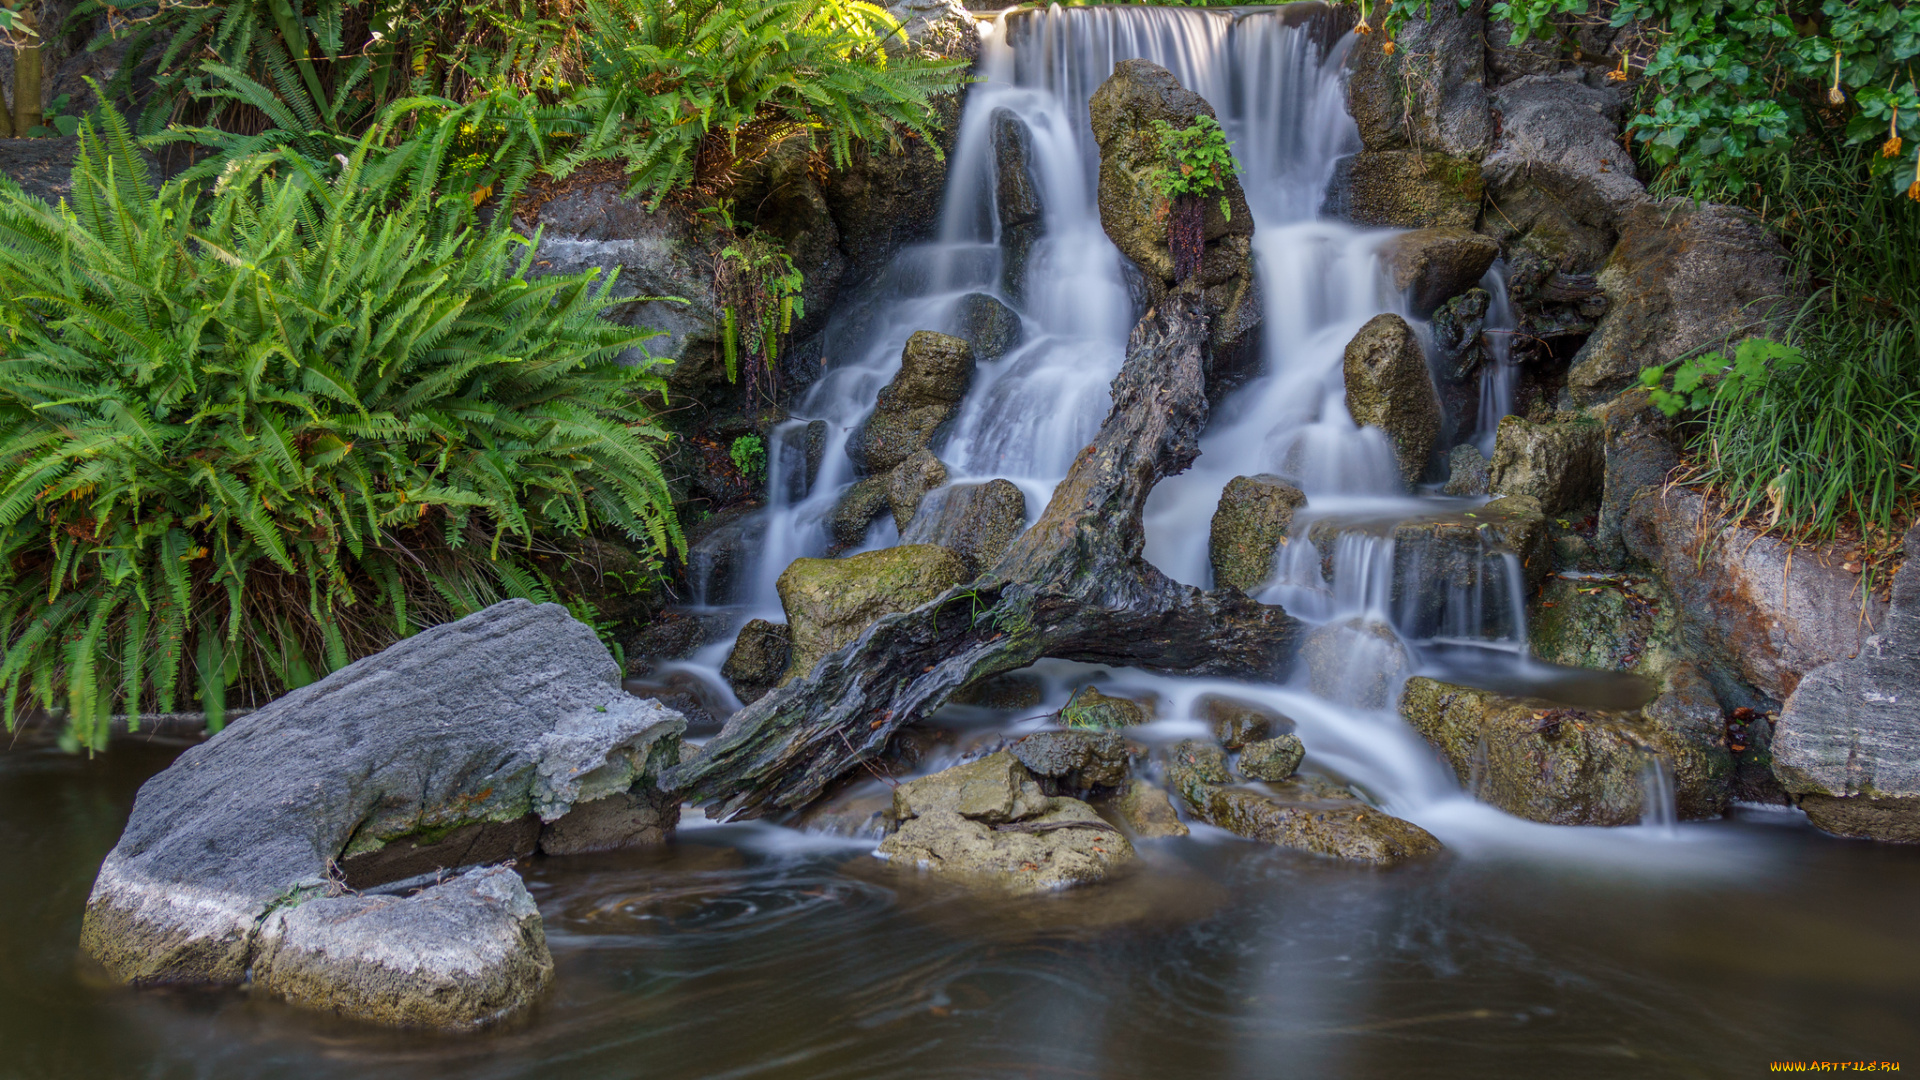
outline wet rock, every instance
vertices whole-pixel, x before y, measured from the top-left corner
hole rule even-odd
[[[1287,734],[1250,743],[1243,748],[1238,764],[1241,774],[1252,780],[1274,782],[1285,780],[1294,774],[1304,757],[1304,746],[1296,735]]]
[[[1136,837],[1146,839],[1189,836],[1190,830],[1179,818],[1166,792],[1149,781],[1135,778],[1122,791],[1105,802]]]
[[[506,867],[470,871],[412,896],[364,895],[324,897],[272,912],[262,927],[252,974],[255,988],[300,1006],[392,1026],[449,1029],[475,1028],[525,1009],[552,983],[554,969],[538,910],[517,874]]]
[[[1725,349],[1747,336],[1767,332],[1790,304],[1785,252],[1761,223],[1748,212],[1731,207],[1676,199],[1638,204],[1623,220],[1620,237],[1598,277],[1613,304],[1575,358],[1568,374],[1568,392],[1575,405],[1593,404],[1634,383],[1642,367],[1663,365],[1700,350]]]
[[[1694,664],[1682,661],[1668,665],[1660,679],[1661,693],[1641,710],[1641,715],[1652,728],[1651,738],[1671,771],[1678,817],[1685,819],[1703,819],[1721,816],[1733,795],[1734,759],[1726,744],[1726,715],[1706,679]]]
[[[1272,576],[1275,554],[1286,543],[1295,511],[1307,501],[1303,492],[1273,475],[1237,476],[1224,488],[1210,527],[1209,552],[1215,587],[1230,587],[1250,593]]]
[[[726,613],[683,608],[668,608],[660,611],[624,645],[632,673],[638,675],[651,673],[653,660],[686,658],[731,629],[731,617]]]
[[[1475,797],[1516,817],[1553,824],[1637,824],[1645,811],[1645,777],[1655,758],[1689,763],[1685,770],[1675,769],[1676,801],[1687,817],[1710,817],[1726,804],[1729,762],[1722,750],[1718,770],[1694,757],[1693,738],[1637,713],[1601,713],[1587,709],[1562,709],[1420,677],[1407,679],[1399,714],[1441,752]],[[1668,714],[1688,710],[1687,701],[1671,701]],[[1682,688],[1682,698],[1697,688]]]
[[[1151,719],[1151,712],[1139,703],[1129,698],[1107,695],[1092,687],[1085,687],[1076,692],[1060,713],[1060,722],[1070,729],[1088,731],[1101,731],[1137,726]]]
[[[1468,159],[1424,151],[1398,150],[1390,151],[1364,151],[1338,162],[1321,213],[1363,225],[1408,228],[1450,227],[1472,228],[1479,217],[1484,185],[1478,164]]]
[[[1833,834],[1920,843],[1920,525],[1905,537],[1905,564],[1894,579],[1892,605],[1856,656],[1817,668],[1803,679],[1783,707],[1771,741],[1774,773],[1817,827]]]
[[[1017,301],[1025,297],[1026,267],[1033,248],[1043,233],[1043,211],[1039,184],[1033,170],[1032,136],[1025,123],[1011,109],[994,109],[990,119],[996,179],[995,208],[1000,223],[1000,240],[1003,256],[1003,284],[1007,294]]]
[[[918,513],[902,534],[902,543],[936,543],[956,553],[974,577],[999,561],[1026,527],[1026,500],[1020,489],[1009,481],[998,479],[982,484],[955,484],[931,493],[921,502]]]
[[[719,605],[732,602],[741,590],[744,575],[750,572],[754,556],[764,539],[767,522],[758,505],[749,504],[724,510],[690,528],[687,573],[697,596],[707,604]]]
[[[871,524],[891,509],[888,496],[889,476],[883,474],[855,481],[843,492],[826,519],[826,530],[837,550],[859,546],[864,543]]]
[[[1598,271],[1614,245],[1622,222],[1633,209],[1649,198],[1635,174],[1633,160],[1620,144],[1620,129],[1624,92],[1587,83],[1579,71],[1560,74],[1524,77],[1499,89],[1493,97],[1501,118],[1499,142],[1483,164],[1491,207],[1482,219],[1483,230],[1509,247],[1534,252],[1561,269],[1578,274]]]
[[[472,844],[443,842],[466,826],[558,821],[598,799],[650,791],[661,769],[676,762],[684,719],[621,691],[618,668],[594,633],[559,607],[512,600],[426,631],[276,700],[187,752],[142,788],[125,831],[99,871],[83,924],[82,945],[121,980],[138,985],[169,983],[238,984],[260,955],[262,922],[327,894],[336,863],[353,879],[360,861],[394,845],[447,870],[467,865]],[[432,964],[485,966],[490,945],[458,939],[440,942]],[[363,873],[356,888],[378,884]]]
[[[1378,315],[1365,324],[1346,347],[1343,370],[1348,410],[1358,425],[1378,427],[1392,440],[1403,478],[1412,484],[1425,470],[1441,426],[1440,406],[1418,338],[1403,318],[1389,313]]]
[[[918,510],[926,494],[946,484],[948,475],[947,467],[929,451],[921,450],[911,456],[887,474],[887,490],[888,504],[897,528],[903,532]]]
[[[884,838],[892,824],[893,791],[877,779],[864,784],[856,785],[811,805],[793,819],[794,826],[811,832],[854,839],[869,839],[878,841]]]
[[[1395,288],[1407,294],[1415,316],[1430,317],[1441,304],[1477,285],[1500,253],[1500,245],[1493,239],[1463,227],[1417,229],[1394,237],[1381,252]]]
[[[1604,429],[1602,493],[1594,542],[1604,560],[1617,564],[1625,553],[1622,531],[1628,508],[1637,494],[1663,486],[1681,458],[1672,420],[1654,406],[1645,389],[1629,390],[1591,410]]]
[[[743,626],[736,637],[734,646],[721,668],[721,674],[743,704],[756,700],[777,685],[789,665],[791,650],[791,639],[789,626],[753,618]]]
[[[1331,701],[1366,709],[1386,708],[1398,679],[1410,666],[1410,656],[1391,627],[1384,623],[1357,618],[1317,627],[1306,635],[1301,648],[1301,662],[1306,664],[1313,693]]]
[[[1232,782],[1219,747],[1189,740],[1175,745],[1169,755],[1169,776],[1173,786],[1196,818],[1249,839],[1359,862],[1390,865],[1439,852],[1441,844],[1420,827],[1378,811],[1335,784],[1318,777],[1302,777],[1273,783],[1266,792],[1227,786]]]
[[[896,788],[892,815],[899,825],[880,845],[879,853],[890,860],[957,877],[969,883],[1018,894],[1050,891],[1099,881],[1136,858],[1130,842],[1083,801],[1061,797],[1048,798],[1013,755],[1003,751]]]
[[[1255,224],[1237,177],[1229,179],[1224,197],[1204,200],[1202,234],[1204,243],[1199,270],[1187,282],[1177,284],[1174,260],[1168,239],[1170,214],[1153,180],[1166,160],[1153,124],[1156,119],[1184,129],[1202,115],[1218,118],[1213,107],[1201,96],[1183,87],[1169,71],[1144,59],[1125,59],[1116,64],[1113,75],[1096,91],[1089,103],[1091,127],[1101,153],[1098,200],[1103,230],[1143,274],[1151,306],[1177,287],[1204,297],[1209,321],[1207,372],[1209,392],[1243,380],[1257,357],[1253,338],[1261,317],[1250,242]]]
[[[1604,426],[1584,417],[1564,418],[1537,424],[1517,415],[1500,420],[1490,472],[1490,488],[1495,494],[1525,496],[1537,499],[1542,512],[1550,516],[1597,504],[1601,493],[1604,470]]]
[[[1645,490],[1633,499],[1622,526],[1628,551],[1658,574],[1680,611],[1680,651],[1700,665],[1723,704],[1771,710],[1793,694],[1803,676],[1818,667],[1859,654],[1872,631],[1886,616],[1886,605],[1875,596],[1860,596],[1859,580],[1838,566],[1829,566],[1812,557],[1793,558],[1793,548],[1726,519],[1723,509],[1690,490]]]
[[[1477,161],[1493,142],[1495,127],[1484,82],[1486,27],[1480,8],[1462,12],[1452,5],[1434,5],[1421,9],[1395,34],[1393,53],[1385,51],[1386,34],[1358,36],[1347,62],[1350,73],[1346,87],[1350,112],[1358,126],[1364,147],[1370,151],[1427,149]]]
[[[901,368],[890,383],[880,391],[875,410],[848,442],[848,453],[858,467],[871,476],[887,473],[918,451],[930,449],[956,415],[973,379],[975,360],[971,346],[962,339],[927,331],[913,333],[903,351]]]
[[[1429,326],[1431,366],[1442,409],[1442,426],[1438,447],[1458,447],[1471,437],[1478,427],[1484,366],[1491,361],[1483,336],[1492,298],[1487,291],[1476,286],[1446,301],[1434,312]]]
[[[1663,670],[1682,657],[1677,643],[1678,607],[1659,581],[1641,574],[1559,576],[1546,583],[1540,595],[1541,602],[1528,623],[1530,652],[1541,660],[1573,667],[1604,670]]]
[[[1488,494],[1490,484],[1490,464],[1487,458],[1475,445],[1461,444],[1453,449],[1449,458],[1449,479],[1444,489],[1445,494],[1455,496],[1475,496]]]
[[[959,301],[951,334],[969,342],[979,363],[991,363],[1006,355],[1022,343],[1024,331],[1019,315],[990,295],[983,293],[969,293]]]
[[[858,638],[864,630],[883,615],[913,609],[969,578],[964,564],[953,553],[935,545],[907,545],[835,559],[797,558],[778,578],[776,586],[791,629],[792,655],[783,683],[807,674],[821,658]]]
[[[1057,792],[1082,792],[1096,787],[1111,788],[1123,785],[1129,774],[1130,749],[1125,739],[1114,731],[1069,731],[1038,732],[1020,739],[1009,748],[1014,757],[1034,776],[1053,780]]]
[[[1207,720],[1217,738],[1226,749],[1236,752],[1249,743],[1267,739],[1272,736],[1291,733],[1294,723],[1291,719],[1262,705],[1222,695],[1207,694],[1195,702],[1196,718]]]

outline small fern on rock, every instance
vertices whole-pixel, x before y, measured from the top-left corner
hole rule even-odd
[[[657,386],[642,344],[651,333],[601,319],[611,300],[590,274],[528,279],[531,244],[505,230],[447,229],[429,194],[369,181],[365,168],[371,133],[331,179],[289,151],[236,160],[203,208],[178,181],[154,191],[124,121],[108,112],[104,135],[84,129],[70,207],[51,208],[7,185],[0,193],[0,286],[7,300],[0,370],[0,691],[9,728],[23,706],[65,713],[75,743],[102,746],[113,713],[168,712],[197,696],[215,722],[231,695],[256,703],[428,626],[512,594],[546,598],[554,591],[532,558],[592,531],[617,532],[655,557],[684,549],[639,393]]]

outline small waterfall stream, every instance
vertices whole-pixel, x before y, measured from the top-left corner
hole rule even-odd
[[[1095,199],[1098,163],[1086,102],[1120,60],[1139,56],[1163,65],[1213,104],[1235,149],[1256,227],[1253,242],[1264,313],[1261,373],[1218,404],[1194,468],[1159,485],[1148,502],[1146,557],[1175,580],[1209,587],[1208,525],[1225,484],[1237,475],[1275,473],[1308,495],[1261,598],[1308,623],[1354,625],[1342,670],[1320,686],[1398,685],[1413,672],[1500,656],[1511,678],[1526,679],[1524,588],[1517,559],[1499,550],[1433,553],[1395,537],[1402,524],[1468,514],[1487,500],[1407,492],[1385,434],[1356,426],[1346,408],[1341,362],[1346,344],[1370,317],[1393,311],[1430,336],[1383,271],[1381,250],[1395,233],[1321,219],[1317,211],[1339,158],[1360,148],[1339,75],[1352,35],[1332,42],[1312,18],[1318,4],[1229,10],[1137,7],[1059,8],[1005,14],[981,24],[983,81],[972,88],[957,134],[938,238],[902,252],[865,294],[841,305],[825,332],[826,371],[770,442],[770,502],[756,523],[756,560],[725,595],[701,596],[745,618],[784,619],[773,583],[792,559],[827,552],[826,516],[855,476],[845,443],[896,370],[908,335],[923,329],[955,331],[967,297],[984,293],[1018,313],[1021,340],[1001,357],[981,364],[949,438],[936,449],[955,483],[1007,478],[1026,493],[1030,522],[1102,421],[1138,307],[1123,258],[1103,232]],[[1617,850],[1671,830],[1572,830],[1519,822],[1472,800],[1437,756],[1378,696],[1317,692],[1306,663],[1288,685],[1260,687],[1046,661],[1036,667],[1053,705],[1089,679],[1157,696],[1162,718],[1144,736],[1174,738],[1201,733],[1188,709],[1208,691],[1264,700],[1296,721],[1312,767],[1342,778],[1386,809],[1424,825],[1452,847]],[[1022,281],[1010,284],[996,207],[994,116],[1003,110],[1026,124],[1043,217]],[[1489,294],[1478,416],[1468,438],[1490,454],[1495,425],[1513,406],[1512,313],[1499,263],[1481,283]],[[816,480],[805,485],[806,425],[823,420],[827,431]],[[731,635],[680,665],[711,676],[729,652]],[[893,522],[883,514],[861,551],[899,542]]]

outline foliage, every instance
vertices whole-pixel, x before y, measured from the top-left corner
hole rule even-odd
[[[759,436],[752,433],[734,438],[729,448],[729,456],[736,469],[750,479],[759,476],[765,468],[767,458],[765,441]]]
[[[780,343],[791,331],[794,320],[805,316],[801,293],[805,280],[777,241],[750,227],[736,233],[736,239],[721,251],[715,267],[715,294],[722,306],[722,338],[725,367],[730,382],[739,378],[739,358],[742,353],[761,362],[749,369],[750,383],[763,370],[770,370],[778,353]],[[725,204],[717,208],[732,228]]]
[[[531,557],[596,528],[617,529],[657,557],[684,548],[637,393],[655,386],[640,346],[649,334],[598,317],[611,302],[592,274],[527,279],[530,243],[506,231],[451,230],[429,193],[374,182],[366,164],[372,132],[331,181],[290,152],[258,156],[223,175],[202,212],[178,180],[154,192],[125,121],[107,111],[104,136],[84,127],[69,209],[54,210],[9,186],[0,195],[0,276],[9,344],[0,379],[0,684],[9,727],[23,703],[64,710],[77,741],[100,747],[112,712],[170,711],[194,687],[216,724],[230,688],[259,701],[411,633],[508,595],[550,595]],[[641,366],[620,365],[627,351],[641,351]]]
[[[594,120],[588,144],[558,168],[559,173],[591,156],[619,156],[633,179],[630,195],[648,195],[654,205],[681,188],[711,194],[725,186],[737,165],[755,160],[785,139],[800,134],[825,145],[836,165],[848,165],[856,144],[893,144],[904,136],[931,140],[935,119],[930,98],[964,84],[966,60],[936,58],[908,46],[897,22],[883,8],[860,0],[774,0],[750,5],[721,0],[589,0],[594,84],[580,99]]]
[[[1920,95],[1916,93],[1911,61],[1920,51],[1920,6],[1896,0],[1625,0],[1603,3],[1614,27],[1628,29],[1616,79],[1641,76],[1641,111],[1628,123],[1645,161],[1659,169],[1668,184],[1704,197],[1741,191],[1787,161],[1796,138],[1831,118],[1846,121],[1850,142],[1886,141],[1887,153],[1873,163],[1876,175],[1890,177],[1896,191],[1920,182]],[[1497,0],[1489,14],[1512,23],[1514,45],[1550,30],[1557,18],[1587,15],[1590,0]],[[1384,22],[1390,35],[1432,3],[1394,4]]]
[[[1223,214],[1230,219],[1232,210],[1225,196],[1228,181],[1237,175],[1239,167],[1225,133],[1215,118],[1202,114],[1189,127],[1177,129],[1164,120],[1154,120],[1153,125],[1165,157],[1164,165],[1155,172],[1154,185],[1161,195],[1171,200],[1187,194],[1202,199],[1217,197]]]
[[[1744,342],[1729,366],[1717,355],[1679,364],[1672,392],[1656,398],[1700,413],[1691,447],[1702,466],[1701,479],[1716,486],[1741,512],[1764,511],[1766,525],[1827,537],[1848,525],[1892,535],[1920,492],[1920,223],[1901,198],[1867,175],[1858,147],[1834,153],[1806,152],[1770,178],[1764,202],[1772,209],[1771,222],[1791,246],[1796,276],[1810,287],[1810,296],[1788,328],[1785,342]],[[1659,377],[1656,371],[1642,374],[1649,386]]]

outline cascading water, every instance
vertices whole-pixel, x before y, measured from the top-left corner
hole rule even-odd
[[[905,340],[918,329],[956,331],[969,296],[988,295],[1020,316],[1019,344],[980,367],[950,435],[938,449],[954,483],[1004,477],[1026,492],[1030,520],[1100,425],[1138,306],[1122,257],[1103,232],[1096,202],[1098,162],[1086,103],[1119,60],[1138,57],[1160,64],[1214,105],[1235,150],[1256,228],[1253,243],[1264,314],[1262,373],[1217,406],[1194,469],[1161,483],[1148,502],[1146,557],[1175,580],[1210,586],[1207,526],[1226,483],[1237,475],[1276,473],[1308,496],[1261,598],[1312,624],[1349,623],[1355,628],[1334,685],[1391,684],[1463,646],[1524,662],[1524,606],[1518,560],[1496,549],[1427,551],[1406,523],[1458,517],[1486,501],[1408,494],[1386,435],[1356,426],[1346,408],[1341,364],[1345,345],[1372,316],[1392,311],[1429,333],[1385,275],[1380,254],[1392,231],[1361,229],[1316,216],[1339,158],[1360,148],[1339,73],[1352,37],[1329,43],[1307,5],[1234,10],[1114,6],[1005,13],[981,27],[983,81],[972,88],[955,140],[938,239],[902,252],[867,294],[839,309],[825,333],[826,371],[771,442],[769,506],[755,523],[757,561],[712,603],[733,603],[738,617],[783,618],[773,582],[792,559],[827,552],[826,517],[854,476],[845,444],[899,364]],[[1376,698],[1314,691],[1305,670],[1289,686],[1253,687],[1044,662],[1036,668],[1054,702],[1089,677],[1153,692],[1173,718],[1210,690],[1263,698],[1296,720],[1311,762],[1453,844],[1564,848],[1566,831],[1516,821],[1473,801],[1422,740]],[[997,205],[995,117],[1012,116],[1031,136],[1026,161],[1042,212],[1022,273],[1012,275]],[[1464,434],[1488,451],[1497,420],[1512,408],[1511,313],[1499,265],[1482,282],[1490,295],[1477,422]],[[825,422],[817,476],[805,482],[808,423]],[[884,516],[865,539],[869,549],[898,542],[895,526]],[[711,672],[728,653],[723,640],[687,665]],[[1152,724],[1175,737],[1194,733],[1195,721]]]

